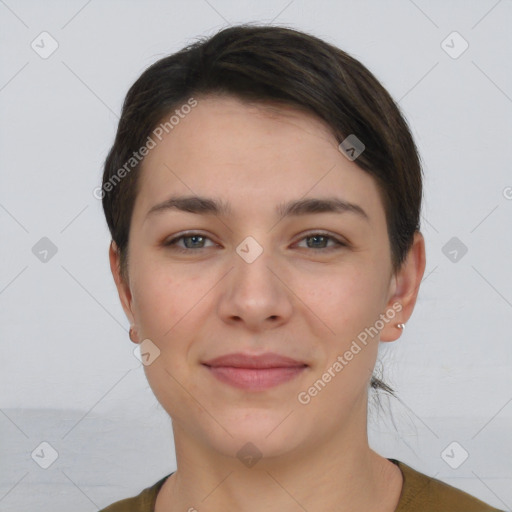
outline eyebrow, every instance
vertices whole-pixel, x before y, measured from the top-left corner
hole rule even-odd
[[[321,213],[353,213],[369,222],[369,217],[365,211],[358,205],[335,197],[328,197],[326,198],[310,198],[302,199],[281,203],[276,207],[276,213],[279,217],[296,216]],[[198,196],[172,196],[166,200],[151,207],[146,216],[146,218],[155,214],[170,211],[180,211],[202,215],[221,215],[229,216],[232,212],[229,203],[211,198]]]

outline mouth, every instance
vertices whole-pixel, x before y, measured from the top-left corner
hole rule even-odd
[[[222,356],[202,363],[206,368],[217,380],[237,388],[249,391],[260,391],[274,387],[294,379],[309,367],[306,363],[273,353],[269,353],[257,356],[238,353]]]

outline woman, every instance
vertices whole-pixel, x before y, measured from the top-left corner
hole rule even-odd
[[[231,27],[159,61],[144,72],[127,93],[115,142],[106,160],[101,195],[111,236],[110,263],[122,306],[131,323],[130,338],[141,345],[141,356],[150,387],[172,420],[178,469],[135,497],[112,504],[106,511],[309,511],[489,511],[496,510],[464,492],[425,475],[395,459],[384,458],[368,447],[367,410],[369,388],[393,391],[373,374],[379,343],[397,340],[413,311],[425,266],[425,245],[419,226],[422,195],[422,178],[418,153],[406,123],[389,94],[363,65],[344,52],[310,35],[283,27],[243,25]]]

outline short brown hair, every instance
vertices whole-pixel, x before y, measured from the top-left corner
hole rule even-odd
[[[127,280],[128,242],[132,213],[138,190],[140,162],[134,161],[133,168],[119,177],[121,169],[146,142],[152,132],[166,116],[192,98],[225,94],[250,102],[277,102],[312,113],[327,123],[340,144],[348,135],[355,135],[366,147],[354,162],[376,180],[385,211],[390,243],[393,272],[398,271],[412,245],[415,232],[419,231],[422,196],[422,173],[419,155],[406,121],[388,92],[364,65],[340,49],[314,36],[287,27],[243,24],[223,29],[211,37],[201,39],[177,52],[159,60],[146,69],[130,88],[125,98],[114,143],[105,161],[102,188],[102,204],[112,239],[119,249],[122,276]],[[371,385],[393,394],[393,390],[373,375]]]

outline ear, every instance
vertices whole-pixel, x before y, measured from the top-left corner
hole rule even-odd
[[[393,309],[396,313],[393,319],[387,322],[381,332],[380,341],[393,341],[399,338],[403,330],[396,326],[400,323],[406,324],[412,314],[416,301],[420,286],[424,273],[426,262],[424,236],[418,231],[416,231],[412,245],[404,262],[400,270],[392,278],[390,284],[390,293],[385,312]],[[397,305],[401,304],[401,308]]]
[[[132,310],[132,296],[129,283],[125,281],[121,275],[120,260],[120,255],[118,247],[112,239],[109,249],[109,255],[110,267],[116,286],[123,309],[131,325],[135,325],[135,319]]]

